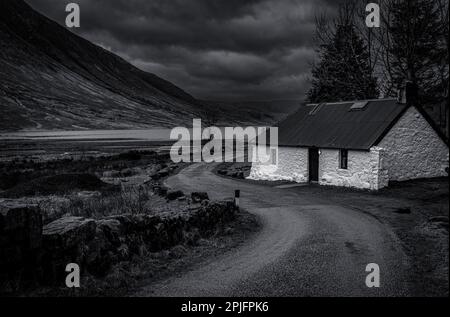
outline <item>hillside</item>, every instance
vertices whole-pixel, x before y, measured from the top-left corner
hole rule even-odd
[[[0,130],[29,130],[117,129],[161,127],[169,127],[184,124],[191,124],[194,117],[220,117],[222,122],[257,122],[259,118],[258,111],[240,109],[239,113],[230,112],[223,108],[200,102],[186,92],[167,81],[153,74],[142,71],[110,52],[74,34],[55,22],[38,13],[22,0],[1,0],[0,8]]]
[[[207,104],[215,108],[217,112],[241,114],[241,117],[245,117],[249,120],[262,123],[275,124],[281,121],[294,112],[304,103],[298,100],[273,100],[271,101],[239,101],[233,102],[211,101],[203,101],[204,104]]]

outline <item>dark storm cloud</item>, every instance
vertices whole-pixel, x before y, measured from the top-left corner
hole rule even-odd
[[[251,100],[301,98],[309,86],[306,79],[314,53],[312,40],[314,31],[314,16],[326,10],[333,10],[336,1],[297,0],[113,0],[78,0],[81,10],[81,28],[75,31],[90,40],[118,54],[144,70],[154,73],[173,82],[199,98]],[[65,18],[64,8],[67,2],[59,0],[28,0],[32,6],[62,24]]]

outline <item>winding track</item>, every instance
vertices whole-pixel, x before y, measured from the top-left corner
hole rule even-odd
[[[178,174],[168,179],[167,186],[188,192],[195,191],[207,191],[211,198],[218,199],[232,196],[235,189],[241,189],[241,206],[261,219],[262,230],[240,247],[215,258],[209,259],[199,267],[195,268],[181,276],[170,278],[161,282],[144,287],[137,295],[142,296],[402,296],[409,295],[406,277],[408,262],[392,232],[384,225],[366,214],[303,195],[294,189],[283,189],[260,185],[219,177],[212,172],[213,164],[198,163],[187,167]],[[365,284],[366,273],[365,268],[368,263],[376,263],[380,266],[381,288],[368,288]]]

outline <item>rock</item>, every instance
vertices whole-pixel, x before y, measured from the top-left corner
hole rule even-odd
[[[121,260],[125,260],[129,258],[130,254],[128,246],[126,244],[122,244],[117,250],[119,254]]]
[[[184,241],[187,245],[192,246],[193,246],[197,245],[199,240],[201,237],[201,236],[198,229],[196,228],[195,228],[192,230],[184,233]]]
[[[170,168],[167,168],[167,167],[160,170],[154,174],[152,175],[152,179],[157,180],[168,176],[170,172]]]
[[[161,196],[166,196],[168,192],[168,188],[163,185],[157,185],[153,187],[153,191],[157,194]]]
[[[180,245],[178,245],[174,247],[170,250],[170,256],[173,258],[179,259],[180,258],[187,254],[187,250],[184,246]]]
[[[167,199],[170,200],[174,200],[185,195],[184,194],[181,190],[169,190],[167,193]]]
[[[41,242],[42,234],[42,218],[40,210],[38,206],[33,204],[20,204],[10,201],[0,203],[0,245],[4,246],[3,242],[16,242],[31,249],[39,247]]]
[[[192,192],[191,194],[191,198],[194,203],[200,203],[205,200],[209,200],[208,194],[205,192]]]
[[[96,221],[97,230],[96,233],[97,236],[102,235],[106,239],[108,243],[115,247],[120,245],[121,241],[120,239],[123,233],[123,229],[122,225],[119,220],[115,219],[111,219],[107,218],[108,219],[103,219]]]
[[[101,193],[97,191],[80,191],[82,192],[78,192],[77,195],[79,198],[86,199],[96,198],[101,196]]]
[[[234,233],[234,229],[230,227],[228,227],[224,229],[223,233],[226,235],[230,235]]]
[[[77,263],[81,268],[85,268],[93,262],[93,253],[90,253],[90,244],[96,236],[96,222],[92,219],[87,219],[80,217],[65,217],[54,221],[43,227],[43,258],[42,265],[44,272],[44,280],[48,282],[55,281],[62,281],[65,273],[65,266],[69,263]]]
[[[434,216],[429,219],[430,222],[447,222],[447,223],[449,222],[449,218],[446,216]]]
[[[84,255],[85,266],[88,272],[98,277],[104,277],[113,266],[117,262],[130,260],[131,254],[128,246],[123,239],[126,237],[123,226],[119,220],[112,218],[107,218],[96,221],[96,233],[95,238],[89,241],[86,246],[86,251]]]
[[[38,264],[40,260],[42,239],[42,217],[39,209],[37,205],[29,205],[19,204],[12,202],[2,202],[0,205],[0,286],[7,280],[10,282],[16,280],[22,285],[28,282],[36,279],[39,272]]]
[[[65,268],[68,263],[76,263],[88,274],[100,277],[105,276],[117,262],[129,261],[135,256],[142,256],[152,252],[167,250],[172,258],[181,258],[187,251],[182,245],[196,245],[200,239],[214,233],[235,217],[236,209],[231,201],[217,202],[208,200],[206,193],[195,193],[194,197],[203,201],[182,213],[178,212],[155,215],[143,214],[125,214],[111,216],[98,220],[70,216],[58,219],[42,227],[42,221],[39,208],[35,206],[1,204],[0,215],[0,281],[15,278],[22,281],[25,270],[30,276],[39,275],[39,280],[48,283],[64,283]],[[168,191],[168,197],[176,199],[184,196],[182,191]]]
[[[409,214],[411,213],[411,209],[408,207],[399,207],[401,208],[397,208],[393,210],[394,213],[403,214]]]
[[[429,219],[429,222],[438,228],[444,229],[448,231],[449,229],[449,218],[445,216],[434,216]]]
[[[121,174],[122,177],[129,177],[133,175],[134,175],[134,173],[132,169],[128,168],[121,170],[120,174]]]
[[[435,224],[439,227],[448,231],[449,231],[449,223],[447,222],[435,222]]]
[[[17,199],[6,199],[0,200],[0,204],[6,206],[8,203],[10,206],[15,205],[38,206],[42,216],[42,221],[44,225],[55,220],[61,217],[66,213],[67,207],[69,207],[71,203],[69,198],[51,195],[51,196],[24,197]]]
[[[43,233],[44,243],[45,247],[54,248],[70,248],[81,244],[86,243],[94,238],[96,233],[96,222],[92,219],[87,219],[80,217],[64,217],[54,221],[43,227]]]
[[[103,172],[103,177],[108,178],[115,178],[120,177],[120,172],[115,170],[111,170],[113,171],[107,171]]]

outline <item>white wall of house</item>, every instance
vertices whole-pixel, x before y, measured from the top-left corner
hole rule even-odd
[[[329,185],[350,187],[376,190],[386,186],[388,182],[387,173],[382,167],[381,163],[383,153],[382,149],[372,147],[371,151],[349,151],[348,156],[348,169],[339,169],[339,150],[330,150],[322,149],[319,158],[319,183],[323,185]],[[248,179],[273,181],[280,180],[292,181],[301,183],[309,181],[308,148],[280,147],[278,153],[278,165],[257,163],[253,163]]]
[[[448,175],[444,168],[449,167],[449,148],[438,135],[416,108],[410,107],[383,139],[378,146],[384,149],[386,153],[385,164],[389,172],[389,180],[400,181],[421,178],[427,178],[444,176]]]
[[[324,185],[328,185],[359,188],[364,189],[377,190],[388,185],[388,177],[387,172],[383,167],[382,162],[384,153],[382,149],[375,147],[368,151],[348,151],[348,169],[340,169],[340,159],[339,150],[332,150],[326,149],[322,150],[319,159],[319,184]]]
[[[387,186],[389,181],[400,181],[421,178],[439,177],[448,175],[445,169],[449,167],[449,150],[447,146],[416,108],[411,106],[377,146],[372,148],[368,151],[348,151],[348,169],[341,169],[339,165],[339,150],[321,149],[319,157],[319,184],[377,190]],[[308,148],[288,147],[280,147],[278,153],[278,165],[253,163],[249,178],[257,180],[284,180],[298,182],[309,182],[308,159]]]
[[[270,180],[268,181],[284,180],[296,182],[308,182],[308,148],[288,147],[279,147],[278,152],[278,166],[270,164],[252,163],[252,167],[248,178],[256,180]]]

